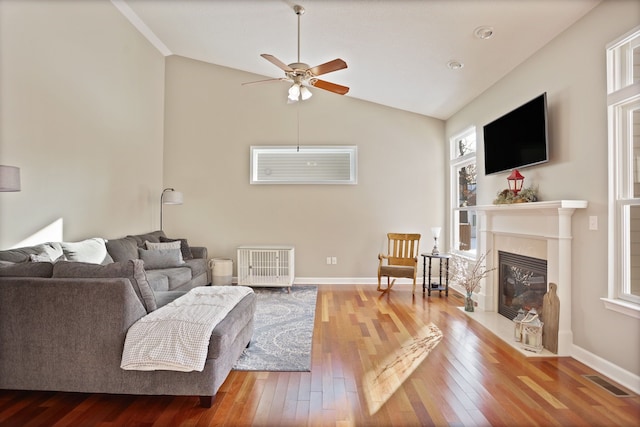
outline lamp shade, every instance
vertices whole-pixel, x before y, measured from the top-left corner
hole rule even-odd
[[[15,192],[20,191],[20,168],[13,166],[0,165],[0,192]]]
[[[174,205],[179,205],[183,204],[183,194],[180,192],[176,191],[172,189],[165,189],[163,192],[163,198],[162,202],[163,204]]]

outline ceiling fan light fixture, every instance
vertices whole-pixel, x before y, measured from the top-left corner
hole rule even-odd
[[[312,92],[306,87],[302,86],[301,86],[300,90],[300,94],[301,98],[303,101],[307,100],[313,96]]]
[[[288,95],[288,100],[291,102],[297,102],[299,99],[301,90],[300,89],[300,85],[296,83],[295,83],[289,88]]]

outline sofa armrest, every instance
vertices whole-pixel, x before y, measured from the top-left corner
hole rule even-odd
[[[135,292],[129,280],[124,278],[100,279],[24,278],[0,278],[0,365],[0,388],[43,390],[53,389],[67,391],[99,389],[104,384],[117,383],[122,350],[128,328],[147,313]]]
[[[196,246],[191,246],[190,249],[193,256],[195,258],[207,259],[208,257],[208,251],[206,247]]]

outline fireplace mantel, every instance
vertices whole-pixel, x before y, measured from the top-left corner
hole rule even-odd
[[[571,281],[572,257],[571,253],[572,231],[572,216],[576,209],[586,209],[589,202],[582,200],[560,200],[554,201],[475,206],[478,219],[478,252],[487,253],[486,264],[488,268],[497,267],[498,257],[497,250],[504,250],[547,260],[547,281],[558,284],[558,296],[560,300],[560,314],[558,344],[558,356],[569,356],[573,345],[571,321]],[[478,307],[481,311],[497,313],[498,297],[498,274],[496,270],[487,276],[485,284],[477,296]]]

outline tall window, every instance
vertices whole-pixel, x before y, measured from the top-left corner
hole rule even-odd
[[[612,43],[607,48],[608,107],[609,125],[609,175],[610,201],[609,212],[611,229],[609,235],[609,289],[605,304],[609,308],[636,317],[640,317],[640,26]]]
[[[477,176],[476,159],[476,135],[475,128],[471,128],[452,138],[450,144],[451,201],[452,201],[451,212],[452,217],[450,234],[452,245],[452,251],[474,257],[476,252],[476,213],[473,209],[476,205],[476,180]]]

